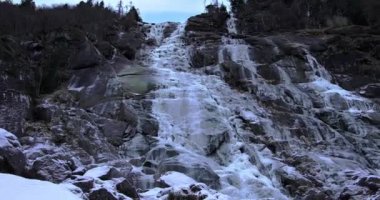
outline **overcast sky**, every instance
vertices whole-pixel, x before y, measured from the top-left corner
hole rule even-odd
[[[141,14],[144,21],[149,22],[160,22],[169,21],[184,22],[189,17],[200,13],[204,11],[204,0],[132,0],[133,4],[139,9]],[[71,4],[77,4],[81,0],[34,0],[38,6],[68,3]],[[106,6],[111,5],[115,7],[120,0],[104,0]],[[129,4],[130,0],[123,0],[124,4]],[[218,0],[227,4],[228,0]],[[209,3],[212,0],[208,0]]]

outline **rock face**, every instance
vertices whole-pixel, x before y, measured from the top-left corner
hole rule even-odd
[[[71,61],[71,65],[73,69],[78,69],[92,67],[100,64],[102,60],[102,57],[99,51],[89,42],[83,42],[85,43],[81,44],[77,52],[72,56]]]
[[[76,29],[49,33],[39,41],[23,42],[11,37],[0,37],[0,100],[0,125],[9,131],[0,129],[0,171],[63,184],[85,199],[94,200],[121,199],[375,199],[379,197],[379,149],[380,119],[378,61],[378,30],[372,13],[353,13],[346,5],[355,5],[340,1],[328,2],[315,0],[270,1],[232,1],[232,14],[222,6],[212,5],[207,7],[207,12],[190,18],[186,24],[167,23],[157,24],[143,24],[135,9],[121,19],[110,27],[102,37]]]

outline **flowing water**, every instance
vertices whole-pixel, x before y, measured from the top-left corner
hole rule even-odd
[[[342,148],[355,148],[342,134],[325,125],[320,121],[314,119],[315,103],[310,96],[316,94],[323,104],[322,109],[339,109],[352,132],[362,136],[378,130],[356,121],[355,114],[366,114],[377,111],[377,107],[370,101],[345,90],[334,84],[330,75],[311,55],[307,55],[309,65],[312,69],[308,78],[308,82],[300,84],[292,84],[290,75],[280,67],[282,84],[272,85],[267,83],[257,75],[257,68],[260,64],[255,62],[248,52],[250,47],[240,40],[223,37],[219,53],[219,63],[231,60],[247,68],[251,74],[247,78],[257,89],[254,96],[251,91],[242,92],[232,88],[218,75],[207,75],[201,71],[192,69],[189,64],[189,48],[183,41],[185,24],[180,24],[170,37],[163,39],[161,34],[164,24],[152,26],[152,31],[155,35],[156,41],[160,41],[157,47],[146,49],[143,64],[151,67],[155,72],[155,78],[159,88],[151,93],[152,109],[153,115],[159,121],[158,146],[171,147],[181,154],[179,159],[183,162],[196,162],[203,163],[212,169],[220,178],[220,186],[214,188],[214,193],[208,198],[229,199],[288,199],[289,195],[285,192],[275,171],[280,169],[293,176],[302,176],[292,167],[286,165],[263,144],[250,142],[248,135],[260,134],[245,128],[246,124],[254,126],[260,124],[269,138],[279,142],[284,142],[297,152],[301,152],[325,164],[338,168],[346,162],[343,158],[339,164],[324,151],[311,150],[307,152],[296,148],[301,142],[293,136],[292,130],[298,127],[285,127],[277,124],[274,120],[273,114],[259,102],[264,98],[271,99],[285,98],[285,90],[293,96],[290,100],[295,105],[301,106],[304,114],[300,116],[300,121],[308,130],[313,142],[317,143],[323,141],[333,145],[333,140],[339,140],[344,144]],[[151,190],[143,195],[146,199],[159,199],[161,189],[151,187]],[[174,178],[174,183],[183,184],[189,183],[193,179],[183,174],[178,173]],[[232,17],[228,24],[231,33],[237,33]],[[340,98],[345,106],[335,104],[332,98]],[[345,154],[342,149],[331,147],[336,154]],[[352,169],[359,166],[355,165],[342,168]],[[331,187],[335,187],[335,183],[331,183]],[[358,167],[365,170],[363,166]]]

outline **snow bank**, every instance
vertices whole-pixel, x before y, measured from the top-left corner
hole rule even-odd
[[[13,175],[0,173],[0,193],[1,199],[8,200],[54,200],[82,200],[80,198],[69,191],[62,186],[45,181],[34,180],[21,177]]]

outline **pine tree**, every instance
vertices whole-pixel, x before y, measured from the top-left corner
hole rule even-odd
[[[21,0],[21,2],[20,7],[30,9],[35,10],[36,6],[34,1],[32,0]]]

